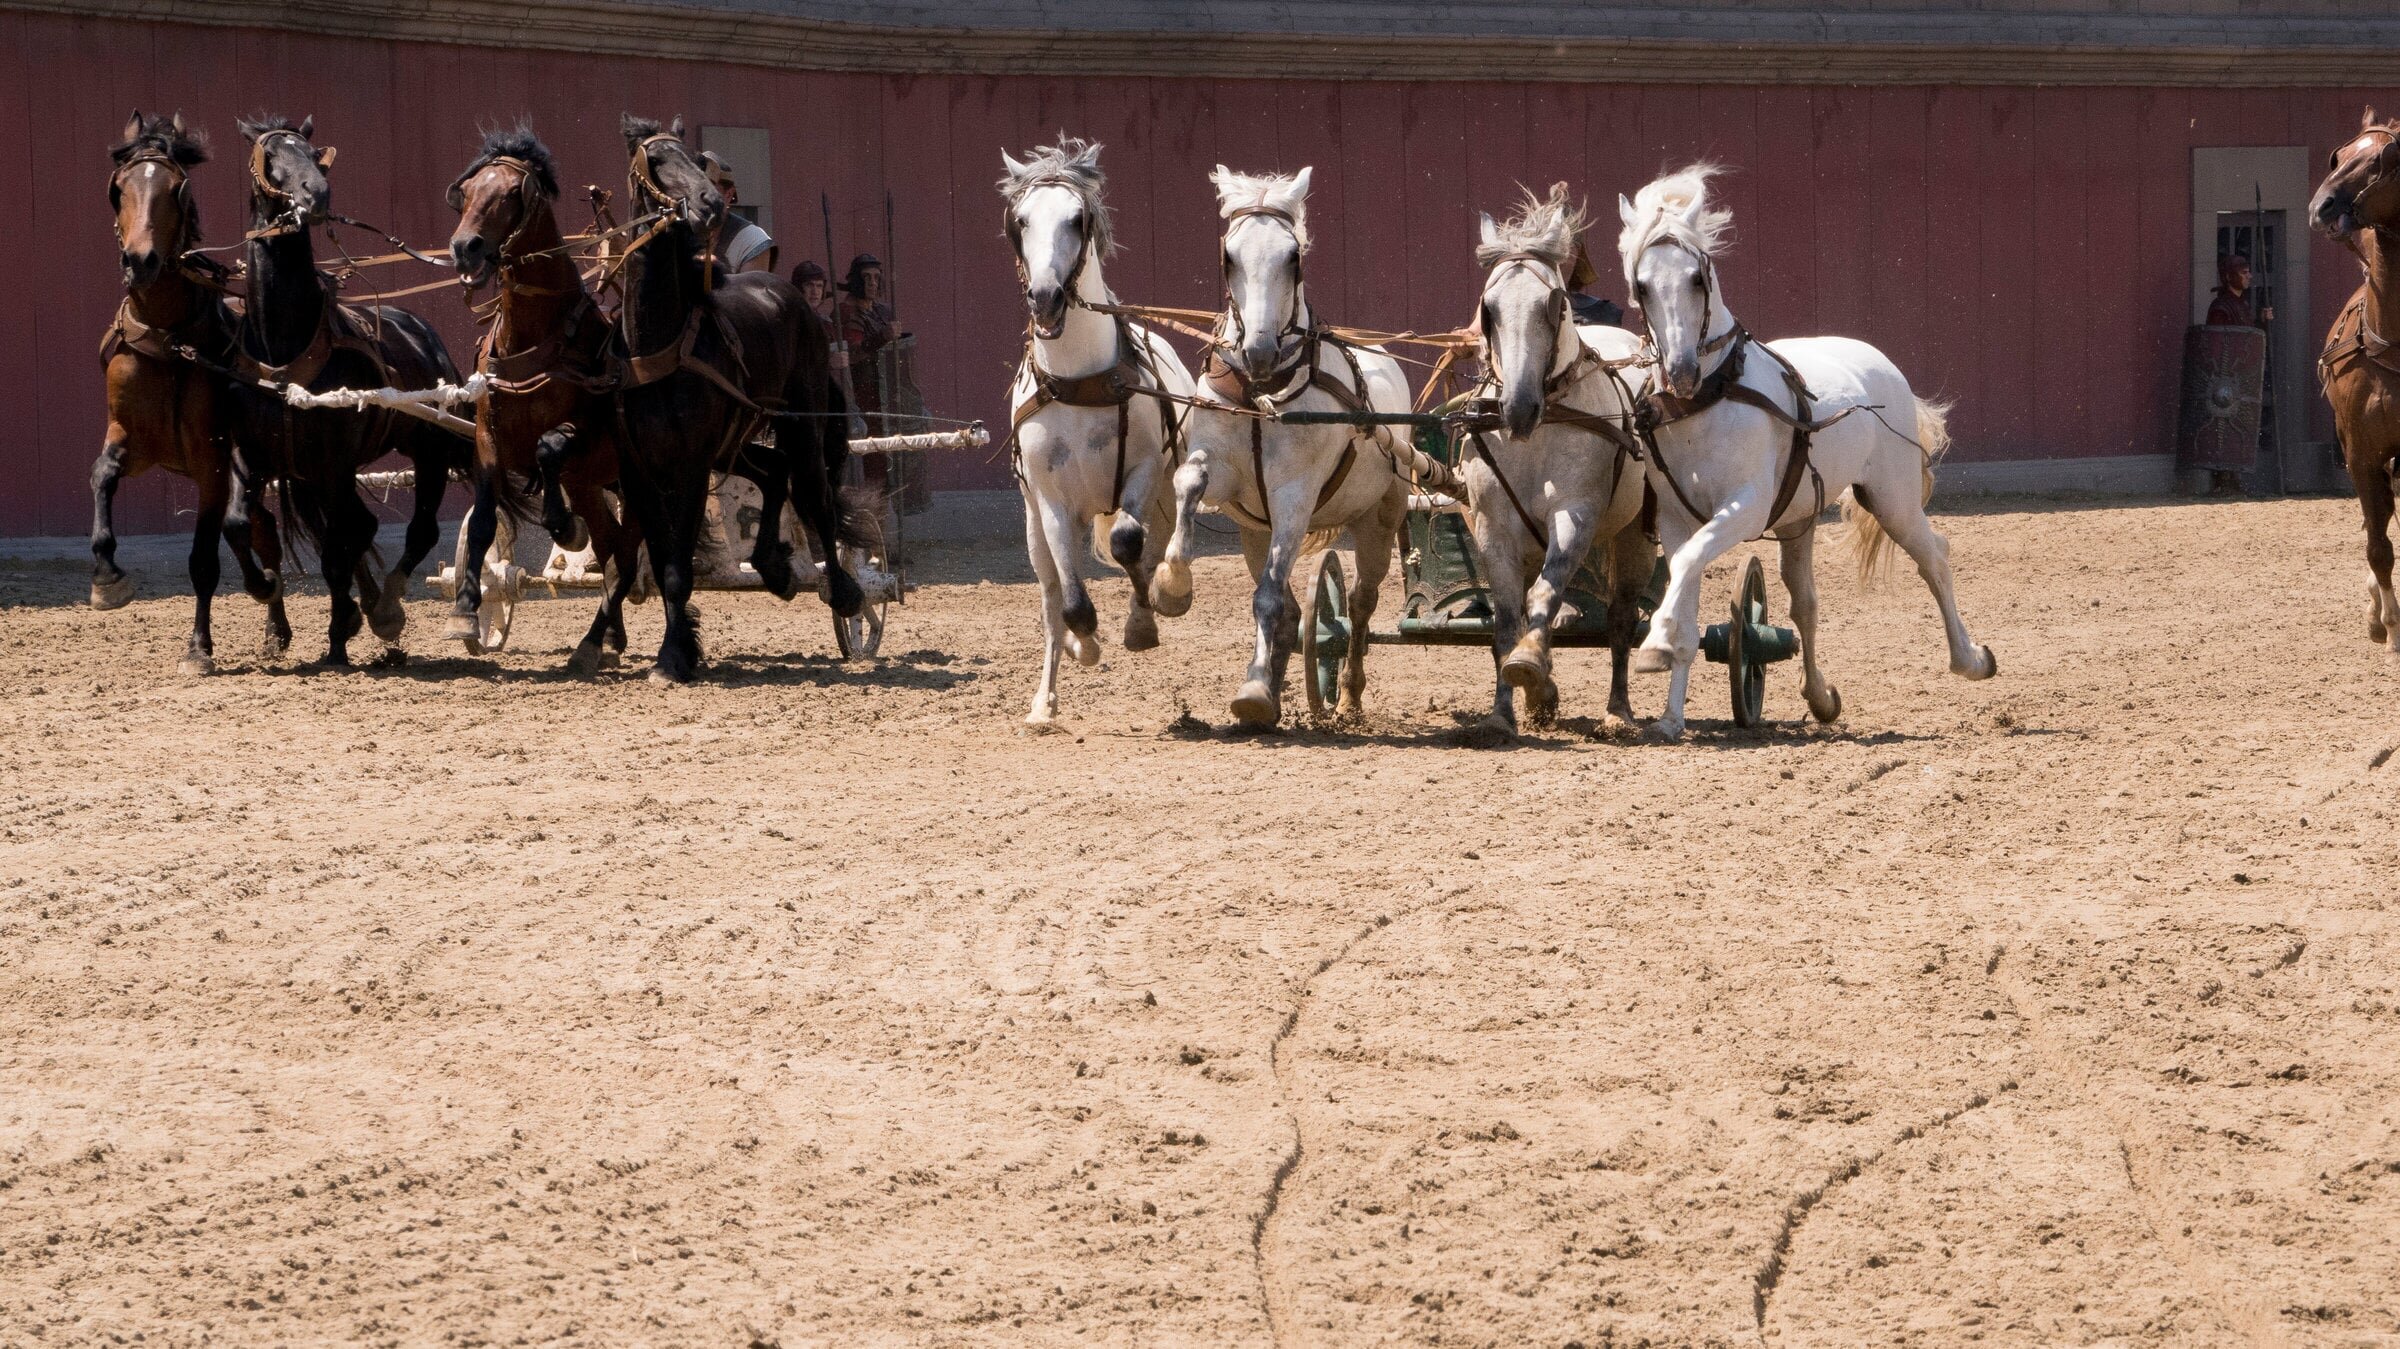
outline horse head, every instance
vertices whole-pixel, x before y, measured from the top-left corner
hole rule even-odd
[[[558,195],[555,165],[547,148],[523,124],[516,128],[487,134],[480,152],[448,189],[447,203],[461,217],[450,241],[450,255],[462,279],[472,288],[485,285],[529,226],[548,214],[548,203]]]
[[[1059,338],[1088,264],[1113,249],[1109,215],[1101,197],[1105,182],[1098,161],[1101,145],[1063,136],[1056,146],[1036,148],[1022,162],[1003,152],[1004,173],[997,186],[1007,203],[1003,228],[1015,253],[1030,323],[1036,335],[1046,340]]]
[[[1537,428],[1546,402],[1548,381],[1579,348],[1565,282],[1588,217],[1569,197],[1566,183],[1555,183],[1546,199],[1526,195],[1518,215],[1501,225],[1487,215],[1480,217],[1481,239],[1475,256],[1488,271],[1477,314],[1487,369],[1497,385],[1506,429],[1512,438],[1521,439]]]
[[[313,145],[313,116],[304,118],[296,127],[280,116],[237,121],[237,127],[252,143],[249,165],[253,219],[260,225],[278,224],[292,230],[324,222],[331,208],[332,196],[328,172],[337,152],[334,147]]]
[[[656,121],[625,114],[620,124],[629,151],[629,193],[645,212],[663,212],[681,224],[705,235],[720,226],[728,210],[726,200],[682,140],[684,125],[680,116],[663,130]]]
[[[1719,294],[1714,259],[1730,221],[1730,213],[1710,202],[1707,183],[1717,168],[1704,164],[1677,171],[1644,186],[1633,200],[1619,199],[1621,225],[1619,247],[1631,295],[1640,306],[1667,386],[1677,397],[1690,397],[1698,391],[1703,354],[1720,318],[1731,324]]]
[[[1262,380],[1274,372],[1288,340],[1308,327],[1302,262],[1308,242],[1304,208],[1312,171],[1307,166],[1294,175],[1255,176],[1238,174],[1219,164],[1211,176],[1219,194],[1221,218],[1227,221],[1223,242],[1224,285],[1233,328],[1226,355],[1252,380]]]
[[[123,141],[111,149],[110,207],[115,218],[123,282],[130,290],[154,284],[181,255],[200,241],[198,213],[190,191],[188,170],[208,159],[204,136],[186,129],[180,116],[146,116],[136,109],[123,130]]]
[[[2329,169],[2312,198],[2309,217],[2314,228],[2344,242],[2359,228],[2400,226],[2400,193],[2390,190],[2400,175],[2400,123],[2379,122],[2372,106],[2364,110],[2359,134],[2329,156]]]

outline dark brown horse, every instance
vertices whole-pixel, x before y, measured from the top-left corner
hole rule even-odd
[[[554,537],[571,548],[576,519],[588,526],[596,553],[614,567],[598,615],[570,662],[579,673],[598,669],[605,650],[623,651],[622,606],[637,577],[641,532],[632,518],[619,521],[602,492],[619,474],[609,385],[612,327],[590,294],[556,223],[553,207],[559,192],[552,155],[528,128],[487,134],[480,152],[450,188],[449,204],[461,215],[449,245],[453,261],[468,286],[499,285],[476,365],[490,389],[478,404],[474,469],[475,501],[466,524],[468,558],[481,559],[496,533],[500,511],[524,521],[533,513],[520,478],[559,483],[565,495],[545,491],[544,524]],[[473,637],[481,598],[480,566],[461,568],[449,636]]]
[[[121,480],[157,466],[190,478],[200,494],[188,564],[195,601],[193,629],[180,669],[191,675],[214,671],[211,607],[219,576],[218,539],[222,534],[241,567],[248,592],[268,606],[267,655],[279,656],[291,638],[278,576],[281,560],[273,519],[256,499],[257,487],[239,480],[231,447],[220,424],[218,379],[192,358],[221,364],[231,346],[231,328],[212,278],[198,274],[199,215],[189,186],[189,171],[208,158],[204,139],[175,116],[145,116],[136,110],[112,152],[110,192],[126,295],[102,343],[108,410],[107,437],[92,470],[94,575],[90,602],[98,609],[118,608],[132,597],[132,582],[115,563],[114,496]]]
[[[848,453],[845,404],[830,375],[830,354],[823,325],[789,281],[765,272],[718,278],[708,260],[708,242],[726,215],[726,202],[682,143],[680,118],[670,128],[628,115],[621,125],[629,153],[630,198],[647,224],[624,261],[624,301],[617,320],[623,360],[615,404],[622,484],[627,503],[643,529],[668,626],[650,678],[665,682],[688,682],[701,658],[696,619],[689,606],[694,560],[713,470],[730,470],[760,485],[762,525],[751,561],[769,588],[788,599],[797,589],[780,523],[787,495],[824,557],[828,599],[837,614],[852,617],[862,607],[862,589],[840,564],[837,542],[867,542],[881,513],[836,491]],[[754,432],[772,426],[772,445],[751,444]]]
[[[329,279],[317,269],[311,234],[330,212],[332,150],[312,144],[313,122],[271,118],[238,124],[249,141],[250,213],[247,254],[248,296],[234,334],[232,407],[236,441],[285,483],[286,525],[298,538],[315,540],[332,601],[326,664],[348,665],[347,644],[367,616],[379,638],[396,642],[406,621],[400,602],[412,572],[439,539],[438,510],[452,466],[464,467],[470,458],[466,442],[447,431],[390,409],[294,409],[282,395],[284,389],[425,389],[458,376],[438,337],[422,319],[397,308],[341,306]],[[356,472],[391,451],[409,457],[416,474],[415,500],[400,563],[382,583],[367,568],[378,523],[357,490]],[[350,596],[354,576],[364,605]]]
[[[2364,266],[2365,280],[2333,323],[2319,361],[2319,376],[2335,415],[2337,433],[2363,513],[2370,573],[2368,636],[2400,653],[2400,601],[2392,588],[2393,548],[2388,530],[2394,513],[2396,459],[2400,459],[2400,354],[2390,337],[2400,316],[2400,122],[2380,122],[2369,107],[2357,136],[2332,154],[2330,168],[2310,203],[2312,224],[2356,253]]]

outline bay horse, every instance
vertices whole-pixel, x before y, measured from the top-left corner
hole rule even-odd
[[[1058,716],[1057,680],[1062,647],[1086,667],[1098,662],[1097,615],[1081,576],[1080,555],[1087,537],[1098,554],[1099,524],[1108,521],[1107,555],[1125,569],[1133,587],[1122,638],[1128,652],[1157,646],[1156,614],[1181,615],[1192,602],[1188,578],[1178,594],[1152,583],[1172,527],[1170,484],[1182,415],[1176,400],[1193,396],[1192,376],[1172,348],[1148,328],[1092,309],[1116,302],[1102,275],[1103,261],[1115,248],[1097,145],[1064,136],[1056,146],[1032,150],[1022,162],[1003,152],[1004,231],[1014,251],[1029,319],[1026,349],[1011,385],[1012,465],[1024,490],[1026,545],[1043,594],[1044,661],[1026,723],[1040,728]]]
[[[2400,654],[2400,601],[2393,589],[2390,526],[2395,507],[2395,474],[2400,474],[2400,359],[2387,335],[2400,314],[2400,122],[2384,122],[2371,107],[2364,110],[2359,134],[2330,156],[2329,171],[2312,196],[2311,225],[2357,254],[2364,279],[2331,326],[2317,366],[2320,382],[2334,412],[2337,434],[2362,511],[2369,571],[2368,638]]]
[[[390,409],[295,409],[283,399],[282,389],[422,389],[457,380],[457,371],[432,327],[409,312],[388,306],[356,307],[338,304],[332,281],[317,268],[311,233],[330,213],[332,148],[313,145],[313,117],[297,124],[273,117],[236,123],[249,142],[248,296],[238,323],[231,365],[235,438],[248,451],[258,451],[284,484],[286,529],[316,544],[332,600],[326,665],[349,665],[347,645],[366,617],[382,640],[396,643],[406,622],[401,600],[413,571],[438,541],[438,513],[451,467],[467,462],[466,445],[447,431]],[[380,585],[367,567],[378,523],[359,495],[356,473],[391,451],[407,456],[415,470],[414,504],[400,562]],[[364,606],[349,594],[355,576]]]
[[[1221,244],[1226,305],[1185,424],[1189,455],[1175,476],[1177,514],[1157,584],[1164,595],[1189,593],[1189,543],[1201,503],[1216,504],[1240,526],[1244,558],[1256,583],[1252,606],[1256,642],[1245,680],[1231,703],[1240,723],[1266,728],[1279,722],[1284,675],[1297,644],[1300,607],[1290,590],[1290,575],[1306,552],[1328,545],[1346,528],[1353,536],[1357,574],[1349,597],[1354,634],[1367,631],[1408,501],[1412,478],[1448,484],[1447,471],[1383,425],[1293,425],[1273,420],[1282,411],[1407,413],[1412,396],[1398,362],[1380,348],[1348,341],[1320,326],[1306,295],[1302,263],[1308,246],[1305,204],[1311,174],[1252,176],[1218,166],[1212,176],[1225,226]],[[1350,642],[1340,688],[1339,713],[1355,717],[1363,708],[1365,640]]]
[[[713,470],[725,469],[756,482],[762,494],[761,525],[751,561],[769,590],[788,600],[798,592],[781,518],[788,499],[818,541],[829,604],[839,616],[855,616],[863,606],[863,591],[839,560],[838,544],[871,542],[881,511],[836,490],[848,455],[847,408],[830,372],[830,351],[823,324],[789,281],[769,272],[718,276],[708,248],[728,205],[683,143],[680,117],[669,127],[627,113],[620,122],[629,156],[629,196],[647,225],[622,256],[624,299],[617,318],[620,369],[613,394],[620,476],[625,498],[646,542],[668,626],[649,678],[662,683],[688,683],[703,656],[692,606],[693,566]],[[772,426],[773,444],[750,444],[754,431]]]
[[[1715,166],[1702,163],[1664,176],[1620,202],[1619,250],[1630,292],[1644,314],[1656,360],[1643,401],[1648,474],[1658,501],[1657,526],[1669,562],[1669,582],[1633,668],[1672,674],[1665,710],[1647,733],[1662,741],[1681,738],[1689,670],[1699,647],[1699,582],[1708,563],[1746,540],[1774,533],[1804,660],[1804,699],[1820,722],[1838,718],[1842,700],[1817,663],[1813,539],[1824,506],[1847,491],[1848,538],[1863,580],[1895,543],[1912,558],[1941,612],[1952,674],[1978,681],[1998,672],[1992,651],[1974,642],[1956,607],[1947,542],[1926,517],[1935,462],[1948,444],[1945,406],[1917,396],[1896,366],[1875,347],[1846,337],[1819,337],[1757,342],[1726,303],[1716,259],[1732,217],[1707,194]]]
[[[481,559],[492,543],[502,511],[519,521],[531,520],[534,511],[520,479],[544,484],[543,525],[563,547],[577,549],[576,521],[588,527],[595,552],[611,567],[599,612],[570,660],[570,668],[588,675],[627,644],[621,609],[637,578],[642,534],[630,513],[621,521],[602,493],[619,475],[614,420],[609,397],[612,331],[564,242],[553,211],[560,190],[551,152],[526,126],[488,133],[476,157],[450,186],[447,200],[460,217],[449,246],[454,265],[470,291],[496,281],[499,292],[490,303],[490,326],[477,348],[477,369],[488,385],[477,406],[472,508],[465,524],[468,559]],[[448,636],[474,638],[482,595],[480,564],[461,568]]]
[[[1471,421],[1460,472],[1466,488],[1468,521],[1490,585],[1496,677],[1493,707],[1483,729],[1503,737],[1517,730],[1513,694],[1522,690],[1535,725],[1554,719],[1558,694],[1551,676],[1551,627],[1592,545],[1606,542],[1611,680],[1606,716],[1614,723],[1632,722],[1627,666],[1638,623],[1638,601],[1654,570],[1654,549],[1642,523],[1645,484],[1631,425],[1631,392],[1620,372],[1638,362],[1639,338],[1623,329],[1575,324],[1566,286],[1589,221],[1559,182],[1544,199],[1526,195],[1517,214],[1502,224],[1482,215],[1476,260],[1487,272],[1477,312],[1485,372],[1468,412],[1496,411],[1500,425],[1490,431]]]
[[[132,598],[132,581],[115,562],[114,498],[120,481],[157,466],[190,478],[199,496],[187,566],[195,600],[192,634],[179,667],[185,675],[214,672],[212,603],[219,577],[218,540],[221,534],[242,569],[246,591],[267,606],[266,656],[279,657],[292,636],[280,586],[281,551],[273,518],[257,498],[258,486],[240,474],[220,417],[218,378],[194,360],[223,363],[231,347],[231,326],[214,276],[199,272],[200,221],[188,174],[209,157],[204,137],[174,116],[146,116],[136,109],[111,153],[110,197],[126,294],[102,343],[108,417],[104,445],[92,468],[94,573],[90,602],[97,610],[119,608]]]

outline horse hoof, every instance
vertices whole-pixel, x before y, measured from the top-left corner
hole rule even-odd
[[[654,666],[646,676],[648,682],[661,687],[676,688],[690,682],[690,676],[686,675],[679,676],[663,668]]]
[[[1480,720],[1462,736],[1466,745],[1473,748],[1488,749],[1506,748],[1514,745],[1518,738],[1517,728],[1506,717],[1494,712]]]
[[[1643,728],[1642,736],[1644,740],[1654,744],[1671,744],[1680,742],[1684,733],[1684,727],[1680,721],[1672,722],[1662,718]]]
[[[571,654],[566,668],[570,675],[581,678],[589,678],[597,674],[601,661],[600,647],[595,643],[586,642],[578,646]]]
[[[445,639],[473,642],[479,640],[481,634],[477,616],[473,613],[459,613],[453,612],[446,620],[444,634]]]
[[[1021,726],[1021,734],[1030,737],[1056,735],[1066,733],[1067,728],[1052,715],[1047,716],[1029,715]]]
[[[1123,645],[1128,652],[1148,651],[1160,646],[1160,638],[1155,621],[1149,620],[1146,615],[1137,612],[1128,616],[1123,633]]]
[[[1097,665],[1101,657],[1101,649],[1097,641],[1085,635],[1070,631],[1066,636],[1066,644],[1070,653],[1080,666],[1089,667]]]
[[[130,574],[120,574],[115,580],[106,582],[95,580],[92,584],[90,592],[90,606],[96,610],[106,611],[123,607],[133,599],[136,590]]]
[[[1232,702],[1231,711],[1236,720],[1247,727],[1273,727],[1279,720],[1280,712],[1279,703],[1274,694],[1261,683],[1253,681],[1242,689]]]
[[[1512,654],[1500,667],[1500,676],[1506,683],[1530,697],[1538,699],[1554,689],[1554,684],[1543,663],[1537,658],[1527,655]]]
[[[377,638],[388,643],[398,641],[405,630],[406,613],[395,597],[388,601],[381,601],[369,611],[367,619],[370,629]]]
[[[2371,619],[2366,630],[2371,643],[2381,644],[2387,640],[2387,629],[2381,621]],[[108,605],[102,605],[99,599],[99,588],[95,586],[93,603],[95,608],[115,607]]]
[[[1838,688],[1828,686],[1822,703],[1815,699],[1809,699],[1808,704],[1812,715],[1819,723],[1828,724],[1835,722],[1841,715],[1843,704]]]
[[[288,634],[281,634],[270,630],[263,635],[260,649],[262,658],[269,662],[280,660],[288,652],[290,639]]]
[[[201,677],[211,675],[216,671],[212,656],[205,653],[194,652],[188,654],[179,662],[178,670],[181,675],[193,677]]]
[[[1152,608],[1160,617],[1175,618],[1185,615],[1193,604],[1194,591],[1187,571],[1179,579],[1162,569],[1153,582],[1151,593]]]
[[[1978,646],[1975,651],[1980,659],[1962,669],[1954,663],[1953,672],[1971,681],[1982,681],[1994,677],[1998,671],[1998,663],[1995,655],[1988,646]]]
[[[1647,647],[1638,647],[1630,654],[1629,667],[1633,673],[1654,674],[1671,672],[1674,661],[1671,653],[1662,649]]]

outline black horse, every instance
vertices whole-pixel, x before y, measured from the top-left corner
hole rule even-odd
[[[726,215],[726,202],[681,142],[681,119],[663,131],[657,122],[626,115],[621,126],[629,152],[630,197],[649,224],[637,232],[623,265],[624,299],[618,321],[623,352],[616,404],[621,482],[645,538],[668,625],[650,677],[663,682],[688,682],[701,658],[696,619],[689,606],[694,562],[712,470],[725,469],[758,483],[763,498],[759,538],[750,560],[769,588],[788,600],[797,589],[780,523],[787,495],[824,558],[829,602],[845,618],[860,611],[864,594],[839,561],[837,542],[869,542],[880,513],[835,488],[848,456],[847,408],[830,373],[830,350],[823,325],[791,283],[767,272],[722,276],[709,260],[708,243]],[[771,425],[773,444],[751,444],[753,434]]]
[[[235,441],[284,484],[285,526],[299,539],[315,541],[332,598],[327,665],[348,665],[347,644],[365,617],[384,641],[397,641],[406,621],[400,602],[412,572],[438,542],[438,515],[450,470],[469,461],[469,443],[438,427],[390,409],[294,409],[281,395],[287,385],[314,392],[344,388],[424,389],[458,376],[441,340],[423,320],[399,308],[341,306],[330,279],[318,271],[310,232],[325,221],[332,201],[327,172],[335,152],[312,145],[313,119],[264,118],[236,123],[249,142],[251,232],[247,249],[248,297],[236,330],[232,399]],[[415,499],[400,563],[381,584],[368,564],[378,523],[357,490],[357,472],[392,451],[408,457],[416,473]],[[355,576],[361,601],[349,594]]]

